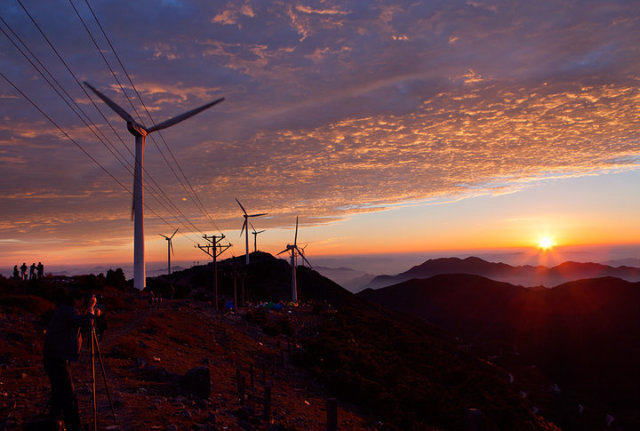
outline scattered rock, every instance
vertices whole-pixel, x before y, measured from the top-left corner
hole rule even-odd
[[[114,358],[121,359],[129,359],[129,355],[116,346],[115,346],[111,348],[109,355]]]
[[[181,409],[175,413],[176,416],[180,416],[189,419],[193,416],[189,410],[185,409]]]
[[[233,415],[239,419],[244,420],[248,420],[249,418],[249,413],[247,407],[240,407],[232,412]]]
[[[9,352],[6,352],[0,355],[0,364],[5,370],[8,365],[9,365],[11,357]]]
[[[197,404],[199,408],[204,409],[205,409],[211,406],[211,402],[207,399],[202,398],[198,400]]]
[[[245,430],[250,431],[252,431],[256,429],[256,427],[250,423],[242,419],[238,419],[238,425]]]
[[[193,396],[198,398],[205,399],[209,397],[211,392],[210,383],[210,372],[208,367],[204,366],[196,367],[188,371],[181,379],[181,384],[182,388],[187,395]]]
[[[10,331],[12,332],[6,332],[5,335],[7,340],[12,341],[19,343],[25,342],[24,341],[24,336],[21,334],[16,332]]]
[[[609,427],[615,422],[615,418],[611,415],[609,414],[607,414],[605,418],[606,422],[606,426]]]
[[[136,360],[136,365],[138,369],[142,369],[146,367],[147,367],[148,364],[147,361],[142,358],[138,357]]]
[[[181,395],[179,395],[172,400],[172,403],[180,404],[183,405],[188,401],[187,398]]]

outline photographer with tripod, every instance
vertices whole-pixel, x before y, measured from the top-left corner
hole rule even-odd
[[[87,329],[93,333],[92,325],[96,315],[100,315],[100,310],[95,311],[96,297],[92,295],[87,301],[79,290],[72,290],[68,296],[67,300],[57,308],[46,333],[44,347],[44,367],[51,383],[50,416],[59,418],[61,411],[67,431],[81,431],[81,428],[77,397],[74,390],[69,364],[78,360],[80,350],[82,342],[82,329]]]

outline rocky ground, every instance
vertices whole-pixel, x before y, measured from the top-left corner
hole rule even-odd
[[[107,397],[99,360],[95,361],[98,429],[144,430],[327,430],[327,392],[306,372],[292,365],[289,359],[295,349],[298,331],[313,331],[315,315],[310,308],[301,307],[267,312],[267,319],[293,321],[296,329],[291,335],[266,335],[259,325],[250,322],[244,315],[253,311],[250,307],[237,313],[215,313],[210,304],[189,299],[166,300],[158,306],[151,305],[145,295],[132,292],[106,288],[103,292],[108,326],[99,345],[111,401]],[[22,423],[45,410],[49,391],[49,384],[42,365],[41,354],[47,320],[55,306],[51,301],[21,292],[4,294],[0,307],[0,429],[20,429]],[[71,366],[83,422],[90,425],[93,419],[90,350],[86,341],[80,360]],[[365,418],[349,406],[338,402],[338,424],[340,430],[376,429],[375,419]],[[263,420],[266,386],[271,387],[271,415],[269,420]],[[195,368],[196,378],[188,384],[186,375]],[[209,386],[201,381],[209,375]],[[117,418],[112,418],[111,403]]]

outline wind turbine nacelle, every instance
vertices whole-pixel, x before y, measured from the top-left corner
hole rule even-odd
[[[127,128],[129,132],[135,136],[147,136],[148,133],[144,127],[137,123],[131,122],[127,122]]]

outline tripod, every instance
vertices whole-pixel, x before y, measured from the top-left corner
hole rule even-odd
[[[91,325],[91,352],[92,374],[92,390],[93,412],[93,430],[97,431],[97,416],[96,393],[96,372],[95,361],[96,351],[98,357],[107,396],[111,409],[114,422],[116,425],[116,416],[114,406],[110,394],[99,345],[95,330],[94,324]]]

